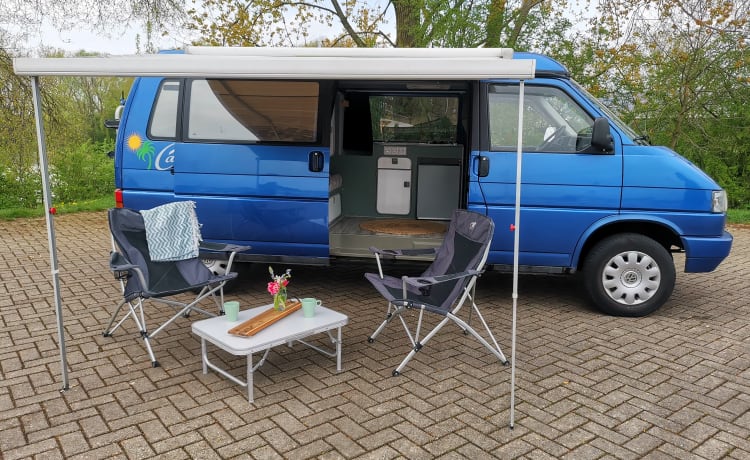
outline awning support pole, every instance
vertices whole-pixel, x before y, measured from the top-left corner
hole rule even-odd
[[[517,308],[518,292],[519,257],[520,223],[522,164],[524,109],[524,80],[521,80],[519,89],[518,126],[516,173],[515,194],[515,215],[513,273],[512,302],[511,373],[511,393],[510,416],[510,429],[514,429],[515,391],[516,345]]]
[[[45,136],[43,123],[41,99],[39,87],[39,77],[34,75],[31,79],[38,145],[40,171],[43,189],[43,197],[48,237],[52,280],[55,298],[55,306],[63,383],[61,392],[69,390],[68,369],[63,322],[61,298],[54,223],[49,178]]]

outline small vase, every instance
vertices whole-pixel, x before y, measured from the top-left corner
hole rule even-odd
[[[286,307],[287,293],[286,288],[281,288],[278,293],[274,295],[274,309],[278,311],[283,311]]]

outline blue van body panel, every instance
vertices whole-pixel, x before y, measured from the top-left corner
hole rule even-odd
[[[266,176],[320,176],[328,173],[327,161],[324,170],[319,173],[311,173],[308,169],[308,162],[299,162],[300,154],[306,159],[311,150],[328,152],[328,148],[321,148],[308,146],[235,144],[228,144],[187,142],[179,145],[179,157],[176,161],[175,172],[182,173],[215,174],[240,174]]]
[[[658,146],[644,146],[626,145],[624,149],[624,159],[623,182],[626,187],[650,187],[684,189],[720,190],[720,188],[709,176],[688,160],[666,147]]]
[[[167,171],[148,170],[132,168],[124,168],[122,185],[120,186],[125,190],[152,190],[156,192],[173,192],[173,187],[174,177]]]
[[[297,256],[328,259],[328,244],[322,245],[318,243],[323,238],[327,243],[328,235],[327,221],[320,217],[322,213],[327,213],[327,204],[313,205],[303,202],[292,202],[280,203],[274,199],[250,200],[222,197],[191,196],[187,195],[178,197],[171,193],[147,191],[133,191],[125,190],[122,195],[127,206],[136,209],[149,209],[167,202],[189,200],[196,201],[196,212],[201,223],[201,234],[207,241],[251,245],[253,254],[276,255],[291,254]],[[290,225],[280,226],[276,224],[281,213],[288,213],[293,221]]]
[[[171,201],[195,200],[204,238],[209,241],[252,245],[251,254],[275,257],[305,258],[320,265],[329,259],[329,182],[330,148],[323,142],[307,145],[222,143],[149,138],[147,130],[153,104],[162,78],[136,78],[124,107],[116,141],[115,186],[121,189],[124,206],[145,210]],[[730,252],[733,237],[724,230],[725,214],[711,213],[712,191],[721,190],[715,181],[687,160],[666,147],[638,145],[613,122],[609,124],[615,147],[611,154],[524,152],[522,158],[521,212],[519,264],[576,270],[590,239],[616,226],[659,226],[680,239],[685,252],[685,272],[713,271]],[[513,264],[516,175],[516,152],[466,149],[463,159],[466,208],[490,216],[497,226],[487,264]],[[516,58],[535,58],[537,78],[525,82],[526,88],[541,85],[560,88],[593,117],[606,117],[601,108],[571,81],[567,69],[552,58],[532,53],[515,53]],[[478,177],[477,165],[480,157],[489,158],[489,176]],[[309,159],[315,154],[323,157],[323,170],[311,172]],[[500,83],[518,84],[503,79]]]
[[[149,77],[136,79],[123,112],[124,123],[118,133],[116,169],[120,172],[117,187],[123,189],[123,205],[135,209],[147,209],[172,201],[195,200],[203,238],[210,241],[251,245],[253,254],[273,256],[289,256],[325,260],[329,257],[328,240],[328,177],[329,149],[313,145],[264,145],[209,142],[183,142],[173,139],[152,139],[146,134],[152,106],[162,79]],[[317,172],[309,171],[308,157],[311,152],[322,153],[324,160],[324,170]],[[148,144],[151,154],[145,157],[131,147],[128,141],[133,135],[141,140],[133,146]]]
[[[567,77],[569,74],[568,70],[560,63],[556,60],[548,56],[536,53],[528,52],[522,52],[514,52],[513,59],[533,59],[536,61],[535,68],[536,75],[543,74],[556,74]]]
[[[692,237],[683,237],[682,239],[685,246],[685,250],[687,254],[685,265],[685,272],[710,272],[717,268],[720,263],[728,256],[731,249],[733,239],[731,234],[724,231],[721,236],[716,238]]]

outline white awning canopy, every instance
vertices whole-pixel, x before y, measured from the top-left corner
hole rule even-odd
[[[535,61],[530,59],[512,59],[512,49],[357,49],[305,48],[228,48],[188,47],[188,54],[167,54],[97,57],[47,58],[14,58],[14,70],[16,74],[30,76],[140,76],[273,79],[406,80],[476,80],[500,78],[505,79],[529,79],[534,77]]]
[[[513,280],[511,387],[510,428],[514,427],[517,288],[519,263],[521,177],[524,93],[524,80],[534,78],[536,61],[532,59],[512,59],[513,51],[509,49],[358,49],[306,48],[223,48],[189,47],[184,54],[169,53],[152,55],[101,57],[49,58],[14,58],[15,74],[29,76],[31,81],[42,182],[42,194],[45,206],[50,211],[46,213],[52,280],[54,292],[63,385],[63,391],[69,390],[68,369],[53,213],[39,81],[40,76],[132,76],[273,79],[389,80],[457,80],[520,79],[517,134],[516,165]]]

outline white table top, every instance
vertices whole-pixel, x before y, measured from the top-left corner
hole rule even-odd
[[[304,317],[301,309],[265,328],[254,335],[247,337],[231,335],[228,330],[274,306],[271,304],[263,306],[240,311],[236,322],[228,322],[225,315],[198,321],[192,323],[192,332],[234,355],[246,355],[282,344],[292,340],[327,331],[348,324],[348,316],[322,306],[317,306],[315,310],[315,316],[311,318]]]

